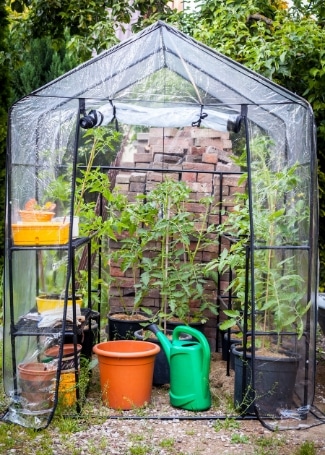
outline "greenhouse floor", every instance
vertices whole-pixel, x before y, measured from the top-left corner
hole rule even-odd
[[[213,353],[211,364],[210,385],[212,396],[212,406],[209,411],[198,413],[173,408],[169,403],[168,386],[153,387],[151,403],[140,409],[128,411],[115,411],[100,404],[100,391],[98,369],[94,368],[86,404],[82,414],[87,415],[87,420],[94,413],[95,423],[86,431],[72,434],[70,442],[79,445],[78,441],[83,440],[83,450],[87,447],[87,439],[98,440],[106,439],[109,444],[109,450],[98,453],[125,455],[131,453],[170,455],[195,455],[199,453],[215,455],[217,447],[220,454],[274,454],[275,446],[281,455],[289,455],[305,453],[325,455],[325,428],[324,424],[301,430],[289,429],[282,431],[269,431],[255,418],[243,419],[237,417],[232,407],[233,397],[233,370],[228,377],[226,371],[226,362],[221,360],[221,354]],[[325,337],[320,336],[317,348],[316,390],[314,404],[319,410],[325,413]],[[301,447],[311,442],[314,452],[298,452]],[[137,446],[142,447],[140,452],[135,451]],[[55,450],[60,454],[59,443]],[[103,420],[98,424],[98,418]]]

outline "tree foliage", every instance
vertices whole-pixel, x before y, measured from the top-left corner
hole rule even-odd
[[[15,0],[10,2],[11,8],[15,13],[19,13],[19,26],[22,30],[22,35],[26,37],[39,38],[49,35],[57,47],[63,44],[67,46],[70,53],[78,57],[81,62],[90,58],[94,53],[98,53],[110,47],[118,42],[115,32],[118,26],[123,30],[127,24],[133,23],[133,30],[137,31],[160,19],[166,19],[174,12],[168,4],[170,0],[136,0],[132,2],[128,0],[104,0],[100,2],[93,0],[84,1],[76,0],[30,0]],[[67,43],[67,34],[72,38]]]
[[[170,8],[168,0],[104,0],[100,2],[93,0],[24,0],[7,0],[13,12],[11,18],[10,42],[11,46],[6,58],[10,68],[17,68],[17,63],[25,60],[34,38],[51,37],[51,45],[56,52],[63,47],[80,62],[84,61],[94,54],[110,47],[118,41],[115,33],[117,26],[123,27],[132,23],[132,30],[137,31],[159,19],[173,23],[184,32],[307,99],[313,107],[317,125],[320,195],[320,213],[322,217],[325,213],[325,28],[325,4],[323,0],[293,0],[290,9],[286,0],[197,0],[196,12],[182,12],[178,14]],[[325,227],[320,224],[321,283],[325,289]],[[53,77],[54,73],[48,72],[47,77]],[[32,67],[24,71],[33,71]]]
[[[50,37],[32,39],[29,47],[30,51],[24,60],[12,70],[11,80],[13,97],[12,102],[26,95],[50,81],[63,74],[74,67],[78,64],[78,60],[68,55],[64,47],[57,51],[53,49],[52,42]]]
[[[10,92],[9,75],[9,70],[3,57],[3,55],[6,51],[6,36],[8,29],[8,14],[6,10],[4,1],[0,1],[0,81],[0,217],[3,221],[5,217],[4,209],[5,205],[5,167],[6,147],[7,125],[7,112],[9,105]],[[4,228],[4,224],[0,223],[0,267],[3,263]]]
[[[239,62],[303,97],[310,103],[314,111],[316,121],[319,165],[320,217],[325,216],[325,53],[324,2],[315,0],[308,3],[308,7],[299,0],[295,1],[296,7],[287,9],[285,2],[261,0],[207,0],[202,3],[200,10],[193,16],[182,16],[180,22],[181,27],[197,39],[220,52]],[[325,226],[320,222],[320,227],[321,289],[325,289]]]

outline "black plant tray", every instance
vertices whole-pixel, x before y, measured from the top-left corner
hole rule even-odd
[[[18,323],[13,325],[11,329],[12,335],[17,336],[28,336],[33,335],[35,336],[44,334],[61,333],[63,329],[62,323],[58,324],[54,326],[46,327],[38,327],[38,322],[40,321],[23,317],[19,319]],[[81,314],[84,319],[81,324],[76,325],[76,328],[70,321],[66,321],[64,330],[65,334],[74,334],[81,335],[83,331],[85,326],[88,324],[90,319],[98,319],[99,313],[89,308],[81,308]]]

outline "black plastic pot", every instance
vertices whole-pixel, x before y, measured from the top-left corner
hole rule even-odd
[[[237,345],[241,344],[242,342],[239,338],[235,338],[233,333],[231,333],[230,340],[229,339],[228,333],[226,332],[223,337],[222,340],[222,360],[229,361],[229,363],[230,367],[233,371],[235,367],[234,365],[234,361],[233,348]]]
[[[108,335],[108,341],[121,340],[130,340],[135,339],[134,333],[142,328],[142,324],[150,320],[145,316],[140,314],[139,316],[144,318],[140,320],[139,317],[130,318],[126,319],[124,318],[122,319],[117,316],[123,313],[119,312],[119,313],[108,314],[108,324],[106,327],[106,332]]]
[[[93,347],[98,341],[98,324],[95,320],[91,320],[91,329],[89,329],[89,324],[84,328],[83,335],[81,355],[82,355],[87,358],[91,358],[92,354]]]
[[[234,401],[236,407],[240,409],[244,413],[255,413],[255,407],[261,416],[274,417],[279,417],[281,410],[287,410],[293,408],[293,395],[299,363],[299,359],[298,355],[293,353],[283,356],[276,357],[270,356],[271,357],[258,356],[258,349],[255,354],[254,367],[255,390],[252,389],[252,361],[251,354],[248,352],[245,360],[243,357],[243,350],[235,345],[232,350],[234,356],[235,378]]]
[[[318,322],[324,336],[325,336],[325,294],[321,293],[319,294],[318,295]]]
[[[240,338],[236,338],[235,335],[237,333],[241,333],[238,331],[231,331],[230,334],[230,340],[228,335],[228,331],[224,332],[226,333],[223,333],[222,340],[222,360],[228,361],[227,360],[232,357],[231,352],[232,354],[232,348],[233,344],[241,344],[242,342]]]
[[[88,358],[86,359],[91,359],[93,346],[98,342],[98,333],[100,321],[100,315],[97,311],[91,310],[92,316],[82,330],[77,336],[77,343],[82,345],[81,354],[82,356]],[[65,335],[64,339],[64,343],[67,344],[73,343],[73,335]],[[84,314],[88,309],[81,309],[81,313]],[[89,323],[91,320],[91,328],[89,331]]]
[[[168,360],[164,350],[163,349],[161,344],[157,338],[153,336],[145,339],[142,328],[134,333],[136,339],[141,340],[145,340],[151,342],[160,346],[160,352],[156,355],[155,360],[153,378],[153,385],[159,386],[170,383],[170,369]],[[172,336],[172,330],[167,330],[167,336]]]

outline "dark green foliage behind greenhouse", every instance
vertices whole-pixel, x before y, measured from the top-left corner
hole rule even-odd
[[[9,70],[6,64],[2,61],[0,64],[0,219],[4,221],[5,215],[4,207],[5,195],[5,172],[6,150],[7,123],[7,119],[10,95]],[[8,22],[8,15],[5,8],[5,2],[0,2],[0,48],[4,53],[6,50],[6,41]],[[0,267],[2,270],[3,260],[4,230],[4,223],[0,222]]]

